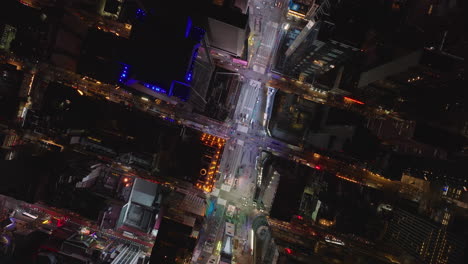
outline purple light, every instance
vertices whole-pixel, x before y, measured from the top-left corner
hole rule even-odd
[[[128,67],[130,67],[126,64],[123,64],[122,62],[123,67],[121,73],[120,72],[119,82],[121,83],[125,83],[127,80],[128,73],[129,71]]]
[[[144,83],[144,85],[145,87],[150,89],[156,92],[160,93],[167,94],[167,91],[166,90],[162,88],[152,84]]]
[[[188,38],[192,27],[192,21],[190,17],[188,17],[187,20],[187,24],[185,34],[185,38]]]
[[[142,19],[146,16],[146,12],[145,11],[141,9],[137,9],[135,17],[138,19]]]
[[[191,35],[192,37],[195,41],[200,42],[203,37],[204,36],[206,31],[204,29],[197,27],[193,27],[191,31]]]
[[[189,82],[193,79],[192,78],[194,66],[195,61],[198,55],[198,50],[200,46],[200,44],[199,43],[194,46],[191,60],[190,64],[189,69],[186,74],[185,79],[188,83]]]
[[[177,95],[173,92],[175,92],[175,84],[179,84],[185,86],[190,89],[191,86],[189,84],[182,82],[174,80],[173,79],[170,90],[168,95],[171,96],[175,96],[182,100],[183,102],[187,101],[189,96],[188,94],[184,96],[182,95]]]
[[[176,121],[175,120],[171,118],[167,117],[163,119],[172,123]]]
[[[12,222],[6,226],[5,229],[7,230],[14,229],[12,228],[16,227],[16,222],[15,218],[10,217],[9,220]]]

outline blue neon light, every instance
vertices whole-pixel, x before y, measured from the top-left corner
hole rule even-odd
[[[194,50],[192,56],[190,64],[189,69],[186,74],[185,79],[187,82],[191,82],[192,81],[194,66],[195,60],[197,59],[199,47],[200,47],[200,44],[198,44],[194,46]]]
[[[145,11],[141,9],[137,9],[135,17],[137,18],[135,19],[144,19],[142,18],[146,17],[146,13]]]
[[[192,29],[190,33],[191,37],[194,41],[199,42],[201,41],[206,32],[203,28],[197,27],[192,27]]]
[[[191,86],[189,84],[178,81],[175,81],[174,79],[173,83],[176,83],[189,87]]]
[[[174,89],[175,84],[179,84],[187,87],[190,88],[190,86],[189,84],[174,80],[173,79],[171,86],[170,91],[168,95],[171,96],[175,96],[179,98],[183,101],[187,101],[189,96],[188,94],[182,97],[182,95],[176,95],[175,92],[175,87]]]
[[[129,65],[122,63],[123,66],[121,71],[119,79],[119,83],[125,83],[127,81],[128,77],[127,78],[129,71],[129,67],[130,69]]]
[[[185,34],[185,38],[188,38],[192,28],[192,21],[190,17],[188,17],[187,20],[187,24]]]
[[[11,217],[8,219],[12,222],[11,223],[7,225],[4,229],[6,230],[10,230],[14,228],[15,226],[16,228],[16,219]]]
[[[144,83],[144,85],[145,87],[150,89],[156,92],[160,93],[167,94],[167,90],[166,90],[162,88],[152,84]]]
[[[209,205],[206,211],[206,215],[210,216],[214,211],[215,207],[214,201],[210,201]]]
[[[175,120],[171,118],[167,117],[166,117],[163,119],[172,123],[176,121]]]
[[[190,38],[198,43],[194,46],[191,61],[185,76],[185,81],[190,83],[193,79],[193,77],[194,63],[197,58],[201,40],[202,40],[206,32],[203,28],[192,26],[192,22],[189,16],[186,31],[186,37],[190,37]]]

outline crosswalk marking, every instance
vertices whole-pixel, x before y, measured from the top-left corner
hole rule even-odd
[[[231,186],[224,184],[222,184],[221,189],[222,190],[228,192],[230,192],[231,188]]]
[[[219,198],[217,200],[217,204],[220,205],[221,205],[225,206],[227,202],[225,199]]]

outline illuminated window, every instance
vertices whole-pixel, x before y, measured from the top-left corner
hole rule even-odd
[[[224,0],[213,0],[212,2],[214,5],[223,6],[224,2]]]
[[[433,10],[433,6],[432,3],[429,7],[428,12],[427,10],[427,15],[431,15]]]

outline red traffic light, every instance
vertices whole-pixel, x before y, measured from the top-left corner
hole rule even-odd
[[[320,170],[322,169],[321,166],[317,165],[315,165],[315,169]]]
[[[292,250],[289,248],[285,248],[285,252],[288,254],[292,254]]]

